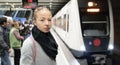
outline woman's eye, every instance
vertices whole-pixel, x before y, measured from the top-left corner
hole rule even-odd
[[[51,21],[51,19],[48,19],[48,21]]]
[[[39,21],[45,21],[43,19]]]

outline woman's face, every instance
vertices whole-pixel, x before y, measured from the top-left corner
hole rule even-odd
[[[51,12],[49,10],[43,9],[37,12],[36,13],[36,17],[34,21],[34,23],[37,27],[38,29],[45,33],[49,32],[49,31],[51,27],[52,21],[51,23],[52,16]]]
[[[19,28],[19,22],[15,22],[15,24],[14,22],[15,28]]]

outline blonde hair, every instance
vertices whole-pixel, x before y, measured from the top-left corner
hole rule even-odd
[[[43,9],[48,10],[52,15],[52,13],[49,8],[45,7],[37,7],[34,11],[33,21],[34,20],[35,20],[37,16],[36,17],[37,12],[43,10]]]
[[[14,20],[12,24],[12,27],[19,28],[19,22],[18,22]]]

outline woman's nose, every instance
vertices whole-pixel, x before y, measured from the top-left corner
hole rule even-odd
[[[49,25],[49,21],[47,19],[45,22],[46,25]]]

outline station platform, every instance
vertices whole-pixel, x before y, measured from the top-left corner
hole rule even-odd
[[[58,65],[90,65],[86,63],[88,62],[85,60],[76,59],[72,54],[70,51],[63,42],[58,36],[52,28],[51,32],[55,39],[58,45],[58,54],[56,58],[57,62],[56,60],[57,64]],[[11,65],[14,65],[14,52],[12,49],[12,52],[10,54]],[[113,59],[113,60],[115,64],[116,65],[119,63],[114,60],[116,59]],[[1,61],[1,58],[0,60]],[[2,62],[0,62],[0,63],[1,63]]]

